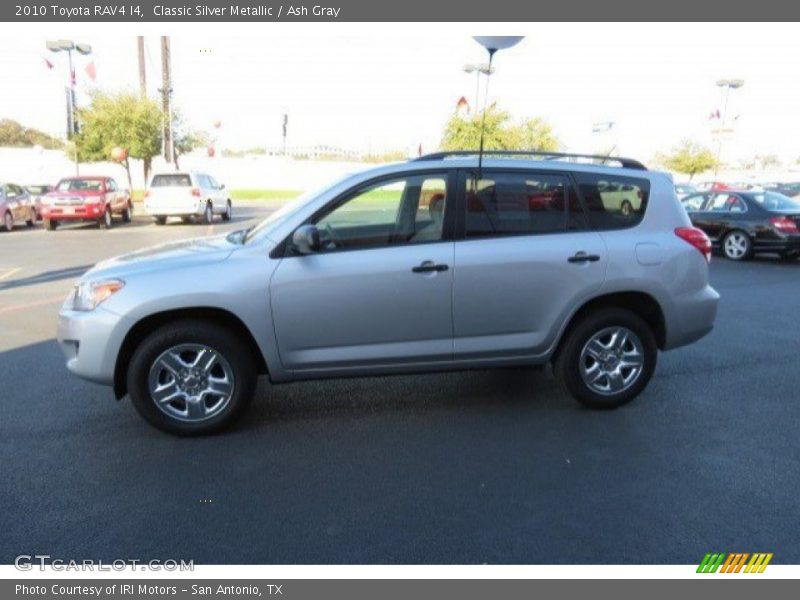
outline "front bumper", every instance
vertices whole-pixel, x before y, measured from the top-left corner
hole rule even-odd
[[[66,366],[73,373],[84,379],[107,385],[113,385],[117,357],[124,338],[124,328],[123,318],[98,306],[93,311],[76,311],[63,307],[58,316],[57,339],[66,360]]]
[[[100,219],[103,215],[106,207],[102,204],[89,204],[87,205],[61,206],[53,205],[42,205],[40,213],[43,219],[59,221],[73,221],[93,220]]]

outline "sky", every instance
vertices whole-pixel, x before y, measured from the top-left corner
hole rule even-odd
[[[164,31],[162,26],[43,24],[23,27],[3,24],[0,39],[0,72],[5,83],[14,82],[13,94],[7,84],[0,103],[0,115],[61,136],[64,126],[64,86],[67,80],[66,56],[47,53],[44,42],[49,38],[68,37],[93,45],[93,55],[76,59],[80,103],[87,103],[86,92],[93,86],[106,91],[138,90],[135,34],[146,34],[148,93],[155,98],[161,83],[159,33],[171,34],[174,101],[192,127],[213,132],[219,147],[238,148],[280,144],[282,115],[289,115],[289,145],[329,144],[362,151],[407,148],[436,149],[445,123],[461,95],[474,104],[476,78],[463,72],[464,63],[485,62],[485,52],[470,35],[487,33],[484,26],[472,24],[183,24]],[[800,159],[800,39],[793,24],[764,24],[528,23],[493,28],[527,37],[517,47],[496,54],[496,73],[491,76],[489,99],[518,117],[542,117],[550,123],[566,151],[591,152],[616,145],[618,153],[646,160],[687,138],[715,147],[710,129],[720,126],[708,114],[724,107],[721,90],[714,83],[721,78],[743,78],[745,86],[731,93],[727,116],[736,129],[724,143],[724,160],[775,153],[788,163]],[[616,123],[609,133],[592,134],[592,124],[606,120]],[[93,60],[98,78],[92,83],[83,67]],[[57,65],[47,70],[44,58]]]

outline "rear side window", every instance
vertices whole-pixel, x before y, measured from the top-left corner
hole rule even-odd
[[[648,180],[621,176],[611,176],[603,174],[576,173],[576,177],[587,211],[590,223],[593,228],[605,230],[627,228],[637,225],[641,220],[646,210],[650,188]]]
[[[151,187],[191,187],[191,177],[187,174],[162,174],[160,175],[155,175],[152,180]]]
[[[560,233],[573,227],[572,218],[580,218],[580,208],[567,178],[557,174],[543,174],[532,172],[518,172],[496,173],[484,173],[482,179],[470,178],[467,183],[466,238],[514,235]]]

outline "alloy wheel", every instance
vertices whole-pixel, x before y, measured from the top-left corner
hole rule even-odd
[[[202,421],[213,417],[223,411],[230,402],[234,389],[234,377],[232,367],[222,354],[207,346],[195,343],[178,345],[170,348],[157,357],[150,369],[148,380],[148,388],[151,398],[158,409],[174,419],[187,422]]]
[[[748,252],[750,243],[749,240],[745,234],[737,232],[734,232],[725,237],[724,248],[725,255],[729,258],[735,260],[741,260]]]
[[[580,355],[580,374],[586,386],[596,393],[603,395],[612,395],[620,393],[628,389],[636,382],[643,370],[644,364],[644,352],[642,342],[634,332],[624,326],[605,328],[594,334],[585,344]]]

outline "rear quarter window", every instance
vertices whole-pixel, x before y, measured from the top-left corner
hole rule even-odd
[[[594,229],[609,230],[622,229],[632,227],[640,223],[645,213],[649,199],[650,185],[647,179],[601,174],[577,173],[576,178],[583,201],[585,205],[590,225]]]

